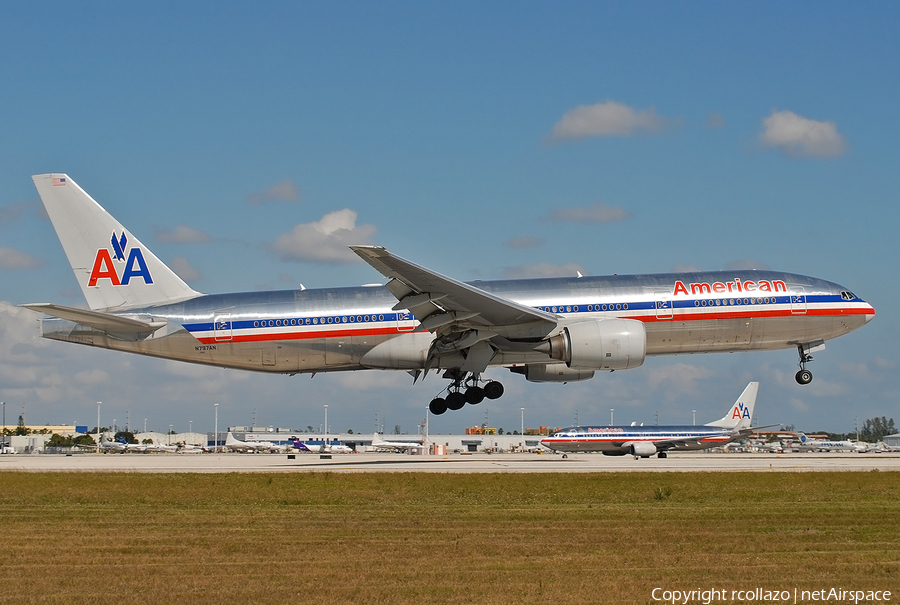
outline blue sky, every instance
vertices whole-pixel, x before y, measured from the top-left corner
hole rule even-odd
[[[351,285],[381,281],[381,276],[343,251],[345,243],[377,243],[411,260],[460,279],[762,267],[807,274],[844,284],[875,305],[878,315],[868,327],[831,342],[811,366],[816,380],[806,388],[794,384],[795,351],[648,359],[642,368],[568,385],[533,385],[500,369],[492,374],[507,386],[505,398],[432,420],[432,431],[448,432],[484,422],[517,429],[522,406],[529,426],[572,424],[576,409],[582,422],[606,422],[613,407],[618,421],[673,422],[717,418],[750,379],[761,381],[758,419],[816,430],[851,431],[855,417],[898,416],[897,294],[898,158],[899,8],[893,3],[635,3],[290,3],[155,3],[138,6],[98,2],[77,10],[67,3],[5,3],[0,21],[0,117],[0,396],[10,417],[25,409],[28,422],[95,423],[96,401],[104,401],[104,422],[147,419],[150,427],[212,424],[213,403],[220,403],[220,423],[250,425],[254,409],[260,424],[297,427],[320,424],[325,402],[333,430],[372,431],[377,412],[388,430],[415,432],[428,402],[445,384],[433,377],[413,387],[405,373],[365,372],[287,378],[191,366],[38,340],[35,314],[13,305],[40,301],[85,304],[50,224],[43,218],[30,175],[65,171],[189,282],[203,292]],[[326,223],[344,228],[310,244],[309,236]]]

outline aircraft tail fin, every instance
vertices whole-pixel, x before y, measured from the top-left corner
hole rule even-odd
[[[188,299],[201,295],[190,287],[81,188],[65,174],[51,173],[32,176],[34,183],[62,245],[89,306],[91,310],[125,309]]]
[[[728,413],[722,418],[716,421],[706,424],[706,426],[713,426],[733,429],[737,431],[751,426],[752,418],[758,391],[759,382],[750,382],[739,397],[731,407]]]

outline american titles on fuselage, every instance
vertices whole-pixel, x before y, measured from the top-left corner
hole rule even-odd
[[[747,280],[743,281],[739,278],[735,278],[730,282],[715,282],[711,284],[707,282],[690,283],[690,289],[681,280],[675,281],[673,296],[684,295],[698,295],[719,293],[767,292],[788,292],[787,286],[783,280],[763,280],[755,281]]]

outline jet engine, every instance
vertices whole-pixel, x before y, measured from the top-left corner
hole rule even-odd
[[[646,333],[643,323],[637,320],[616,318],[586,321],[570,324],[564,327],[562,331],[542,343],[534,350],[548,354],[553,358],[564,362],[568,368],[579,370],[622,370],[641,366],[646,356]]]
[[[634,456],[645,457],[649,457],[657,454],[657,448],[652,442],[643,442],[639,441],[624,444],[630,449],[630,454]]]
[[[514,367],[510,367],[510,371],[524,375],[527,381],[534,382],[573,382],[591,379],[594,375],[594,370],[571,369],[565,363],[554,363],[545,365],[535,364]]]

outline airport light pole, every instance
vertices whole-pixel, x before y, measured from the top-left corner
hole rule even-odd
[[[610,411],[610,426],[613,426],[614,424],[614,408],[611,408]]]
[[[2,447],[6,448],[6,433],[5,410],[5,402],[0,402],[0,405],[2,405],[3,427],[3,432]]]
[[[696,411],[694,408],[692,411],[692,425],[696,425]]]
[[[325,442],[327,445],[328,441],[328,404],[324,404],[324,424]]]
[[[218,415],[218,409],[219,403],[214,403],[215,413],[214,437],[214,452],[217,453],[218,451],[218,419],[217,421]]]
[[[521,437],[520,444],[520,448],[524,451],[524,407],[520,407],[520,412],[521,416],[520,421],[520,433]]]
[[[97,436],[97,453],[101,452],[100,451],[100,411],[101,403],[99,400],[97,403],[97,426],[96,430]]]

